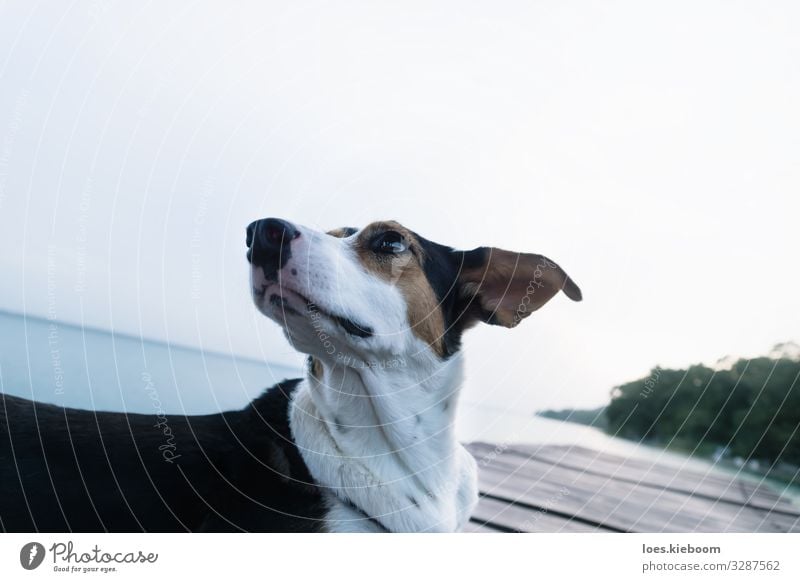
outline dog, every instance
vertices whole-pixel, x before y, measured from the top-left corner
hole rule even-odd
[[[253,222],[245,230],[252,296],[257,311],[279,324],[293,347],[308,356],[305,378],[279,382],[242,410],[202,416],[168,417],[172,439],[166,452],[161,421],[152,415],[99,412],[63,408],[4,395],[0,409],[0,529],[7,532],[200,531],[331,532],[456,532],[466,524],[478,500],[476,461],[456,439],[454,421],[463,374],[462,333],[479,322],[513,328],[561,291],[573,301],[581,301],[581,290],[559,265],[544,256],[483,247],[463,252],[428,240],[394,221],[375,222],[359,230],[351,227],[322,232],[272,217]]]

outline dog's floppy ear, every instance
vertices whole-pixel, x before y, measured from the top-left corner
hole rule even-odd
[[[492,324],[512,327],[541,307],[561,290],[572,300],[579,301],[583,298],[580,289],[559,265],[542,255],[519,253],[491,247],[482,247],[469,251],[463,252],[459,278],[461,296],[470,301],[463,314]]]

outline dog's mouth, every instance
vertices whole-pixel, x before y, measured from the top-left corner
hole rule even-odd
[[[336,323],[348,334],[360,338],[368,338],[374,336],[374,330],[370,326],[357,322],[350,318],[321,309],[318,305],[300,293],[285,286],[280,286],[280,293],[271,291],[268,300],[269,304],[279,310],[282,314],[302,317],[303,313],[289,302],[289,301],[282,293],[288,293],[295,296],[298,301],[303,305],[305,311],[309,316],[320,315]],[[254,296],[260,299],[264,298],[272,285],[264,284],[259,288],[253,288]]]

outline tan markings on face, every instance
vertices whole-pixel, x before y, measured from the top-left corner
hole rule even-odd
[[[440,356],[444,356],[444,318],[438,299],[425,274],[423,267],[425,259],[423,250],[413,233],[398,223],[393,221],[371,223],[358,234],[355,247],[359,260],[367,270],[376,274],[399,289],[403,295],[408,308],[407,315],[410,328],[414,334],[429,345]],[[409,249],[400,255],[376,253],[371,247],[371,241],[377,235],[387,231],[394,231],[400,233],[408,244]]]
[[[350,229],[345,227],[329,230],[326,234],[333,236],[337,238],[345,238],[351,234]]]
[[[311,357],[310,366],[310,372],[312,377],[317,380],[321,381],[323,377],[323,369],[321,361],[317,358]]]

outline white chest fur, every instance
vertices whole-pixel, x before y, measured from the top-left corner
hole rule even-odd
[[[293,437],[313,477],[326,493],[330,508],[326,519],[328,531],[340,531],[451,532],[460,530],[468,520],[477,501],[477,472],[475,460],[456,440],[453,423],[463,364],[457,355],[446,363],[436,362],[401,371],[376,367],[353,368],[342,366],[326,367],[321,378],[308,377],[297,389],[291,407],[290,420]]]

